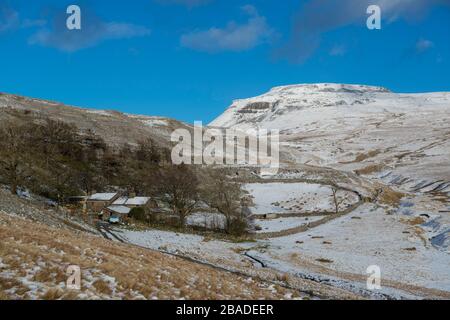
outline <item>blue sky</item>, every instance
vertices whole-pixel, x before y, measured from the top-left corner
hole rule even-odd
[[[223,112],[233,99],[249,97],[263,93],[275,86],[298,83],[329,82],[381,85],[397,92],[450,91],[450,0],[282,0],[135,0],[131,1],[87,0],[82,1],[46,0],[0,0],[0,91],[53,100],[80,106],[103,109],[114,109],[130,113],[167,116],[190,122],[201,120],[207,123]],[[82,11],[82,30],[69,31],[66,27],[66,7],[71,4],[79,5]],[[379,4],[382,10],[382,30],[368,30],[366,26],[368,4]]]

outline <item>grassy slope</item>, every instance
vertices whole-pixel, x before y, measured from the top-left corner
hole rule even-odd
[[[0,213],[0,299],[90,299],[95,298],[110,299],[178,299],[182,298],[197,299],[279,299],[290,293],[287,289],[249,279],[155,252],[109,241],[86,233],[54,228],[24,219]],[[82,291],[73,291],[65,289],[66,276],[65,271],[69,265],[79,265],[82,271]]]

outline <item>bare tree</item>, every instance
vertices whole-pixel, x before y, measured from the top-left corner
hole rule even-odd
[[[161,152],[158,148],[156,144],[151,138],[147,138],[147,139],[139,142],[138,145],[136,152],[136,159],[139,161],[145,162],[149,164],[159,164],[161,161]]]
[[[28,126],[11,123],[8,123],[0,128],[0,174],[10,186],[12,194],[16,194],[18,188],[30,174],[31,170],[29,163],[29,150],[27,142],[29,141],[29,135],[30,131]]]
[[[199,200],[199,196],[198,187],[199,183],[196,175],[191,168],[184,164],[179,165],[174,165],[165,167],[156,174],[155,181],[157,181],[156,187],[156,191],[164,202],[165,202],[172,208],[174,213],[179,217],[179,221],[180,227],[184,228],[186,223],[186,219],[193,211],[196,207]]]
[[[52,166],[51,160],[55,160],[55,158],[69,157],[74,158],[81,153],[81,145],[76,141],[77,131],[75,127],[60,121],[56,121],[46,118],[44,124],[37,126],[32,139],[34,143],[34,147],[44,158],[45,164],[47,168]]]
[[[202,193],[202,199],[210,206],[225,216],[225,231],[228,233],[241,233],[245,231],[248,223],[246,214],[242,209],[241,199],[243,192],[240,184],[228,177],[225,170],[221,169],[210,169],[203,180]]]
[[[339,191],[336,187],[332,187],[332,191],[333,201],[335,209],[335,213],[338,214],[341,205],[345,200],[345,198],[343,197],[339,197],[338,192]]]

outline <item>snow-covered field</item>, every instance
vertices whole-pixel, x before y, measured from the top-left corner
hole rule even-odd
[[[415,220],[417,228],[422,232],[424,237],[430,241],[431,245],[439,250],[450,254],[450,218],[449,205],[440,201],[436,201],[431,195],[415,195],[414,197],[406,198],[401,202],[397,212],[402,215]]]
[[[405,289],[409,286],[416,286],[437,289],[450,292],[450,255],[442,252],[433,247],[403,215],[387,215],[385,211],[369,205],[365,205],[353,213],[318,227],[305,233],[271,239],[266,242],[268,246],[264,251],[258,253],[258,258],[273,262],[278,267],[290,272],[305,272],[326,274],[330,276],[344,276],[344,278],[363,281],[367,277],[366,270],[370,265],[376,265],[381,268],[382,276],[382,283],[388,286],[397,282],[396,287]]]
[[[331,285],[378,298],[450,297],[450,255],[448,251],[448,238],[441,238],[448,228],[449,215],[436,213],[447,206],[418,195],[402,200],[398,209],[389,206],[365,203],[346,215],[289,236],[278,235],[253,242],[235,244],[219,240],[206,239],[202,236],[155,230],[141,231],[115,230],[119,236],[129,242],[145,247],[188,256],[198,260],[238,270],[248,266],[249,261],[243,256],[243,252],[265,264],[268,268],[290,274],[303,279],[312,279],[320,283],[324,282]],[[278,217],[273,219],[255,219],[254,224],[260,227],[257,233],[276,233],[302,226],[323,219],[325,216],[282,216],[294,212],[308,212],[329,210],[331,193],[328,186],[317,184],[282,182],[274,183],[250,183],[245,185],[246,190],[252,195],[256,208],[255,213],[278,213]],[[382,291],[368,292],[366,288],[367,268],[374,265],[380,267],[382,280]],[[196,214],[189,219],[200,224],[205,214]],[[291,205],[305,202],[301,209]],[[359,199],[349,192],[354,202]]]
[[[300,183],[288,183],[276,182],[274,183],[253,183],[245,185],[244,187],[254,199],[255,207],[251,209],[254,214],[265,214],[276,213],[280,214],[291,213],[333,212],[336,210],[333,201],[332,189],[328,186],[318,184]],[[346,199],[342,204],[340,210],[345,208],[352,204],[358,202],[358,197],[353,193],[345,191],[339,191],[339,196]]]
[[[186,223],[187,225],[200,227],[205,228],[212,230],[219,229],[224,229],[225,225],[225,218],[222,214],[216,213],[204,212],[200,212],[202,213],[194,213],[189,216],[188,217]]]
[[[294,228],[301,226],[307,225],[307,224],[312,222],[317,221],[323,218],[323,216],[314,216],[310,217],[290,217],[271,219],[260,219],[255,221],[255,224],[262,229],[255,232],[260,233],[277,232]]]
[[[245,266],[245,260],[240,252],[245,251],[271,268],[297,276],[312,278],[319,282],[328,282],[338,287],[360,291],[366,291],[367,268],[373,265],[380,266],[383,290],[374,292],[378,298],[380,293],[399,298],[428,297],[432,296],[443,297],[450,297],[450,255],[436,249],[418,230],[412,219],[399,213],[388,215],[384,209],[368,204],[347,215],[304,232],[288,236],[237,244],[216,240],[208,240],[201,236],[155,230],[141,231],[115,230],[120,237],[132,243],[145,247],[188,256],[198,260],[212,263],[226,267],[239,268]],[[279,231],[301,221],[296,218],[283,218],[272,220],[258,220],[256,224],[262,224],[264,231]]]
[[[202,261],[209,262],[213,262],[223,266],[228,265],[239,264],[242,259],[242,255],[238,254],[233,248],[246,248],[250,244],[241,244],[237,246],[231,243],[222,241],[206,239],[202,236],[190,234],[158,230],[135,231],[120,229],[113,229],[114,233],[126,241],[142,247],[183,255]]]

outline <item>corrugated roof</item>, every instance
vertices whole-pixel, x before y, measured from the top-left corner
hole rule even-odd
[[[117,193],[98,193],[91,195],[88,199],[88,200],[101,201],[107,201],[112,200],[116,195],[117,197]]]
[[[150,197],[138,197],[130,198],[124,197],[120,197],[115,201],[114,200],[113,205],[133,205],[138,206],[147,204],[150,199]]]
[[[128,205],[145,205],[150,199],[150,197],[136,197],[132,198],[129,198],[127,202],[125,203]]]
[[[112,203],[114,204],[112,205],[125,205],[128,199],[127,197],[120,197]]]
[[[111,211],[122,214],[128,214],[131,210],[131,209],[125,206],[119,205],[113,205],[106,208],[109,209]]]

